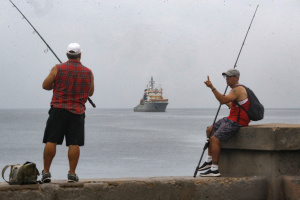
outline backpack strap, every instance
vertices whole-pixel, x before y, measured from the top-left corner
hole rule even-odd
[[[239,122],[241,109],[239,106],[238,119],[237,117],[237,122]]]
[[[235,100],[234,99],[235,104],[239,106],[241,108],[248,114],[248,111]]]
[[[240,107],[238,108],[242,108],[247,114],[249,117],[248,111],[242,106],[236,101],[238,100],[234,100],[234,103]],[[239,109],[238,122],[239,120],[240,114],[240,110]]]
[[[2,173],[2,177],[8,184],[9,182],[5,180],[4,175],[7,168],[12,166],[14,165],[7,165],[3,168]]]

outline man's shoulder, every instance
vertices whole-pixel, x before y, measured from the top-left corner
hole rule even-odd
[[[86,69],[86,70],[91,71],[93,71],[91,69],[83,65]]]
[[[239,93],[245,90],[244,86],[242,85],[237,85],[236,87],[232,88],[232,91],[236,93]]]
[[[248,97],[246,89],[244,85],[239,85],[235,88],[233,89],[236,89],[238,96],[239,101],[240,99],[244,99]]]
[[[82,66],[83,68],[86,72],[91,73],[92,73],[92,70],[89,68],[83,65]]]
[[[233,89],[241,90],[242,91],[246,91],[246,86],[242,85],[238,85]]]

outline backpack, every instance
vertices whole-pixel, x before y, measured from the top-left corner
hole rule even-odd
[[[234,102],[247,113],[250,120],[254,121],[258,121],[263,119],[264,117],[264,106],[260,103],[258,99],[254,93],[251,89],[243,85],[239,85],[242,86],[246,89],[248,97],[248,99],[250,102],[250,107],[248,111],[239,104],[238,104],[236,100]]]
[[[34,184],[38,183],[37,179],[37,175],[38,177],[40,175],[35,163],[31,162],[27,162],[22,165],[18,164],[14,165],[7,165],[3,168],[2,173],[2,177],[5,181],[11,185],[17,185],[30,184]],[[9,181],[6,181],[4,177],[4,174],[6,170],[9,166],[10,168]]]

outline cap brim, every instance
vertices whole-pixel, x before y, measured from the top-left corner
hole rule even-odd
[[[82,53],[80,52],[75,53],[69,52],[67,52],[67,54],[74,55],[78,55]]]

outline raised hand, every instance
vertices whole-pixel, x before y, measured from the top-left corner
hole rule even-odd
[[[212,84],[210,80],[209,81],[209,76],[207,76],[207,81],[203,82],[205,83],[207,87],[212,88]]]

